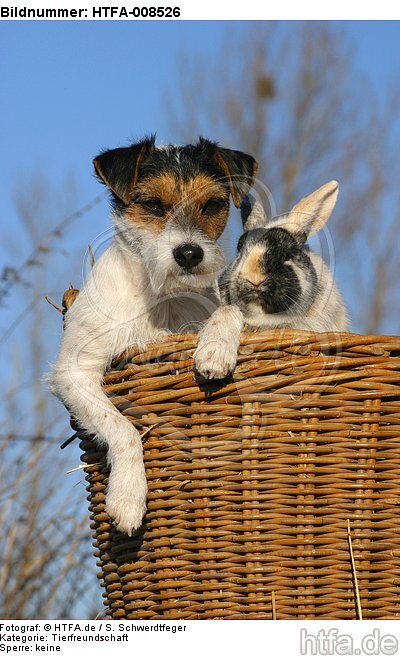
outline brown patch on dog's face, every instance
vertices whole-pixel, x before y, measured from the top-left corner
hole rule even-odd
[[[206,174],[200,174],[187,180],[182,179],[172,173],[166,172],[147,178],[136,185],[131,203],[125,210],[125,216],[136,225],[151,231],[156,235],[160,233],[170,221],[183,226],[191,225],[199,229],[214,241],[222,234],[227,222],[229,211],[229,189]]]

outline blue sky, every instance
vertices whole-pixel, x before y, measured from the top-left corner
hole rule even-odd
[[[85,186],[90,193],[91,159],[101,147],[124,144],[128,140],[149,132],[157,131],[161,140],[174,139],[165,130],[161,92],[167,87],[173,87],[175,81],[174,68],[180,50],[191,48],[212,50],[218,43],[224,30],[224,25],[219,23],[174,23],[166,25],[158,23],[142,23],[138,24],[109,22],[53,23],[48,22],[28,23],[4,23],[1,27],[1,86],[8,99],[3,106],[2,153],[6,156],[8,184],[2,185],[2,192],[6,194],[19,169],[28,170],[37,165],[50,169],[57,175],[73,170],[80,179],[85,178]]]
[[[92,174],[92,158],[101,148],[122,145],[144,134],[156,131],[160,141],[177,141],[169,129],[164,113],[163,98],[166,90],[173,94],[178,87],[177,62],[185,51],[211,56],[217,51],[228,29],[246,29],[246,22],[39,22],[12,21],[0,23],[0,80],[2,116],[0,135],[2,158],[0,194],[0,221],[4,234],[18,225],[14,199],[15,188],[23,189],[26,178],[43,171],[55,190],[61,189],[67,176],[74,177],[76,190],[68,210],[81,206],[99,193],[100,188]],[[339,33],[343,26],[354,46],[354,55],[359,74],[371,77],[377,90],[388,87],[400,69],[400,26],[398,22],[358,22],[335,23]],[[79,223],[79,231],[74,228],[75,242],[84,244],[109,227],[107,204],[105,200],[98,208]],[[0,265],[17,264],[29,250],[22,241],[17,253],[11,252],[0,244]],[[6,327],[18,311],[16,295],[11,295],[1,328]],[[54,204],[50,221],[56,225],[65,213],[64,206]],[[207,136],[218,139],[211,126]]]
[[[19,22],[2,22],[0,26],[0,86],[2,93],[1,149],[2,153],[1,221],[8,221],[13,212],[10,191],[16,183],[20,173],[43,167],[56,181],[72,171],[76,177],[82,202],[96,192],[97,186],[91,175],[91,159],[101,147],[119,145],[145,133],[156,131],[161,141],[174,141],[174,135],[169,133],[163,114],[162,94],[167,87],[173,92],[176,85],[176,64],[179,54],[187,50],[213,54],[231,24],[227,22],[58,22]],[[400,25],[395,22],[346,22],[346,29],[355,45],[355,54],[360,72],[371,76],[378,88],[400,69]]]

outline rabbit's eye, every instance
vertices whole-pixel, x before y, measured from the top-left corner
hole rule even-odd
[[[228,206],[229,201],[225,199],[215,198],[210,198],[205,204],[202,209],[202,213],[205,215],[213,215],[217,213]]]

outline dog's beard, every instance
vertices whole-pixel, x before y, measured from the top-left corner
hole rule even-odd
[[[219,274],[224,266],[225,260],[223,253],[219,246],[197,230],[191,229],[185,231],[178,228],[166,228],[161,234],[156,237],[152,234],[142,235],[141,255],[149,277],[150,283],[154,293],[159,294],[175,294],[181,292],[203,290],[214,285]],[[204,259],[189,272],[178,265],[174,258],[173,252],[176,247],[185,243],[193,243],[201,247],[204,252]]]
[[[198,291],[203,290],[214,285],[218,275],[218,271],[214,273],[199,273],[201,272],[186,273],[182,270],[177,270],[174,272],[169,272],[164,279],[161,280],[162,276],[159,276],[149,273],[153,290],[157,292],[163,292],[168,294],[173,293],[192,291]]]

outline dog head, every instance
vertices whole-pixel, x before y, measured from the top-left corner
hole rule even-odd
[[[197,144],[182,146],[169,145],[156,147],[154,136],[124,148],[118,148],[104,152],[94,159],[95,174],[111,189],[114,209],[114,219],[118,233],[128,247],[140,255],[147,269],[152,287],[156,293],[200,289],[211,286],[224,263],[223,253],[216,242],[224,230],[228,219],[230,195],[237,208],[254,182],[257,165],[252,157],[242,152],[223,148],[201,137]]]

